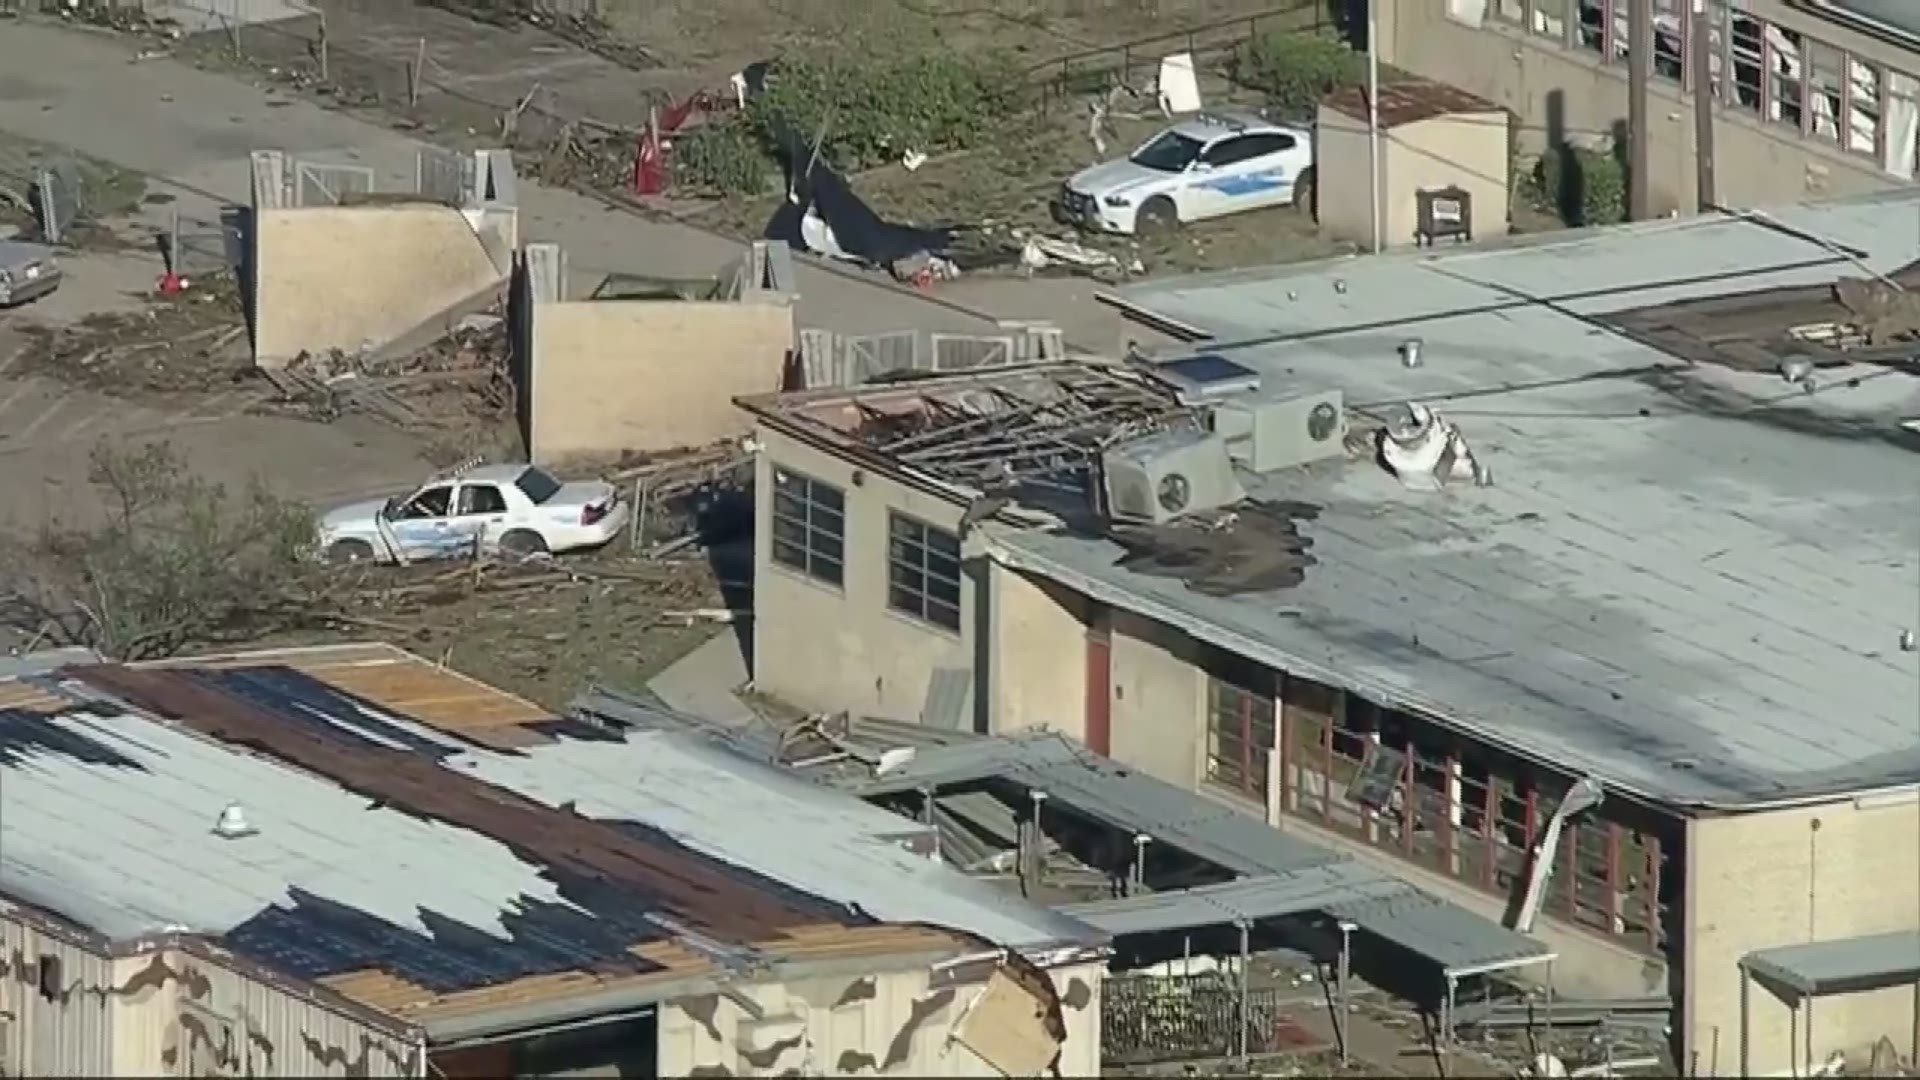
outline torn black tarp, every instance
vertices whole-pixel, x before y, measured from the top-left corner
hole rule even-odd
[[[765,238],[784,241],[799,250],[887,267],[919,255],[945,256],[953,242],[953,230],[916,228],[887,222],[874,213],[819,156],[809,138],[781,123],[772,132],[791,196],[782,202],[766,225]],[[757,95],[764,87],[768,69],[755,64],[742,74],[751,94]]]

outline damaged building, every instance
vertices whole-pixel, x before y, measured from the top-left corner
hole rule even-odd
[[[1551,947],[1557,991],[1589,1000],[1670,1002],[1675,1063],[1705,1076],[1812,1070],[1839,1053],[1858,1063],[1883,1038],[1912,1061],[1920,1004],[1920,461],[1920,331],[1903,270],[1920,258],[1920,199],[1908,193],[1510,242],[1469,252],[1416,254],[1139,286],[1111,299],[1139,321],[1192,344],[1167,361],[1053,365],[747,400],[760,450],[754,686],[800,706],[1000,736],[1043,728],[1300,839],[1335,849]]]
[[[924,836],[889,813],[686,738],[658,735],[629,743],[607,725],[559,716],[385,646],[342,646],[121,667],[66,656],[0,683],[0,1075],[380,1076],[897,1074],[926,1076],[1085,1075],[1097,1072],[1105,936],[1090,926],[971,881],[924,856]],[[629,763],[640,756],[675,780],[638,793]]]

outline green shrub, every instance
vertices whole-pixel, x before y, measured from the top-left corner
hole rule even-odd
[[[1365,58],[1334,38],[1301,33],[1273,32],[1248,39],[1236,49],[1229,62],[1229,75],[1238,84],[1265,93],[1269,104],[1284,112],[1303,113],[1313,108],[1321,98],[1333,91],[1363,84],[1367,75]]]
[[[775,170],[775,163],[757,128],[741,120],[731,119],[706,124],[674,140],[670,159],[676,183],[700,190],[726,196],[756,196],[767,190]]]
[[[853,171],[896,160],[910,150],[930,154],[973,146],[1024,104],[1025,82],[1008,58],[995,54],[980,56],[953,52],[912,55],[880,55],[855,48],[839,54],[847,59],[782,58],[767,93],[751,105],[749,114],[765,139],[782,122],[811,142],[827,120],[823,154],[838,168]]]
[[[1551,207],[1567,224],[1575,227],[1614,224],[1626,220],[1627,173],[1625,168],[1614,152],[1564,147],[1552,149],[1542,156],[1536,169],[1536,180],[1540,191]]]

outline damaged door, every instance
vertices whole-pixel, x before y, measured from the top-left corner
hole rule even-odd
[[[1089,749],[1103,756],[1111,756],[1112,682],[1110,611],[1105,605],[1096,605],[1090,615],[1086,633],[1086,674],[1085,741]]]
[[[446,558],[471,541],[463,539],[454,528],[451,512],[452,484],[441,484],[423,489],[396,511],[391,520],[391,531],[409,561]]]

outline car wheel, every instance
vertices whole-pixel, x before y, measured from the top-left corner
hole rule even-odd
[[[329,564],[345,565],[371,561],[374,557],[374,550],[371,544],[361,540],[347,539],[334,542],[325,550],[325,559]]]
[[[1317,219],[1316,188],[1316,174],[1314,168],[1310,167],[1300,174],[1293,188],[1292,201],[1293,207]]]
[[[1136,221],[1136,233],[1149,237],[1165,236],[1178,230],[1180,223],[1176,208],[1170,199],[1162,196],[1150,199],[1140,207]]]
[[[539,534],[526,530],[515,530],[504,535],[498,544],[502,550],[520,555],[533,555],[547,553],[550,548]]]

